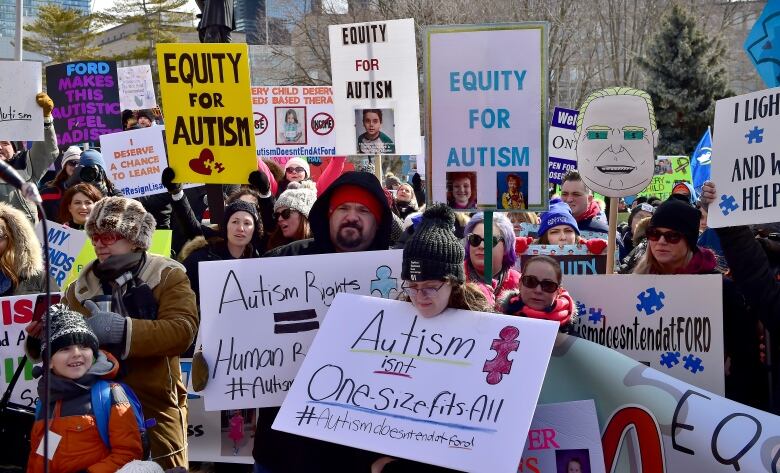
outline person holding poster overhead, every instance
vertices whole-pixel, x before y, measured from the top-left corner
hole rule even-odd
[[[32,225],[26,215],[21,211],[4,202],[0,202],[0,297],[28,294],[46,293],[46,276],[41,251],[41,247]],[[54,290],[58,287],[55,281],[51,280],[50,287]]]

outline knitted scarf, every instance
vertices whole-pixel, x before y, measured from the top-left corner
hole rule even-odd
[[[577,307],[569,294],[565,289],[561,289],[560,292],[551,305],[543,310],[534,309],[526,305],[521,298],[519,292],[514,292],[509,295],[504,303],[502,312],[510,315],[521,316],[538,319],[557,321],[562,329],[572,321]]]

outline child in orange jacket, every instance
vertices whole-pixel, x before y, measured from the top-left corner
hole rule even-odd
[[[43,342],[42,351],[50,350],[49,440],[48,444],[49,468],[50,473],[73,473],[85,471],[92,473],[115,472],[130,461],[142,458],[143,452],[141,433],[134,413],[125,391],[120,384],[111,384],[111,410],[108,417],[109,446],[104,443],[99,433],[91,401],[91,388],[100,379],[112,379],[118,370],[119,364],[113,356],[98,349],[98,340],[81,315],[59,304],[51,307],[48,317],[51,325],[51,344],[47,347]],[[44,431],[43,420],[39,411],[32,429],[31,448],[27,469],[28,473],[43,471],[43,441]],[[39,396],[42,400],[43,383],[41,379],[38,386]]]

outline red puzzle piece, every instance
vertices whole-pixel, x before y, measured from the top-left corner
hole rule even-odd
[[[495,358],[486,361],[483,368],[483,372],[488,372],[486,379],[488,384],[494,385],[499,383],[502,379],[504,374],[510,373],[513,362],[508,359],[510,352],[517,351],[519,347],[519,341],[516,340],[519,335],[519,329],[513,326],[505,326],[499,333],[499,339],[494,339],[491,345],[491,349],[496,351],[497,354]]]

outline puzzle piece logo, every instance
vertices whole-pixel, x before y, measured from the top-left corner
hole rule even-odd
[[[376,272],[375,272],[377,279],[371,280],[370,285],[370,292],[373,296],[376,293],[380,297],[388,299],[393,296],[393,292],[398,292],[397,285],[398,278],[392,277],[392,269],[388,266],[384,265],[377,268]]]
[[[499,333],[499,338],[492,341],[490,348],[496,352],[495,358],[486,361],[482,371],[488,373],[486,377],[487,383],[493,385],[497,384],[503,379],[503,375],[510,374],[513,361],[508,359],[510,353],[518,350],[519,346],[517,339],[519,335],[519,329],[513,326],[505,326]]]
[[[590,316],[589,314],[588,320],[596,324],[603,318],[603,314],[602,313],[601,308],[595,309],[597,308],[590,308],[588,312],[589,312]]]
[[[580,314],[584,315],[586,312],[586,305],[578,301],[576,302],[577,312],[579,314]]]
[[[655,287],[649,288],[636,296],[640,303],[635,306],[638,311],[644,311],[646,315],[651,315],[665,307],[662,301],[666,295],[662,292],[658,293]]]
[[[763,137],[764,129],[754,126],[754,128],[748,131],[748,132],[745,136],[748,144],[759,143],[763,143]]]
[[[683,368],[690,371],[694,374],[701,371],[704,371],[704,367],[702,365],[702,359],[697,357],[692,354],[690,354],[683,357],[684,364]]]
[[[222,163],[216,161],[213,152],[209,149],[205,148],[200,153],[198,158],[194,158],[189,161],[189,167],[196,173],[204,175],[210,175],[215,171],[219,173],[223,172],[225,169]]]
[[[661,354],[660,359],[660,364],[667,367],[667,368],[671,368],[676,365],[680,363],[679,356],[680,358],[680,352],[667,352]]]
[[[732,212],[736,210],[740,207],[733,195],[725,195],[725,194],[721,196],[721,202],[718,204],[724,216],[728,216]]]

